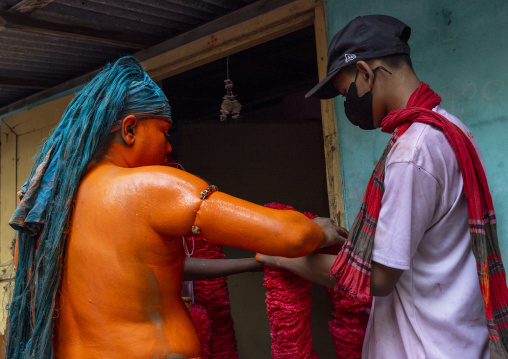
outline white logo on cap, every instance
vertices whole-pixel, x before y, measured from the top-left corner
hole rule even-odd
[[[353,60],[357,57],[355,54],[347,54],[346,52],[345,57],[345,61],[346,63]]]

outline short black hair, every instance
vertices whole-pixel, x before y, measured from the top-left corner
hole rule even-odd
[[[412,69],[413,69],[412,64],[412,62],[408,54],[396,54],[382,57],[379,60],[385,63],[388,68],[388,69],[392,69],[396,70],[401,68],[402,66],[406,64]]]

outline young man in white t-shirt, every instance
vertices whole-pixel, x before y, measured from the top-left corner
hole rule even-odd
[[[363,349],[363,358],[451,358],[489,358],[489,336],[474,254],[471,249],[471,240],[468,223],[468,212],[461,172],[454,150],[443,132],[432,125],[418,122],[412,124],[406,132],[400,136],[386,158],[383,196],[375,233],[370,278],[370,293],[374,298]],[[382,121],[389,112],[405,107],[413,93],[420,88],[421,83],[412,68],[407,41],[411,31],[407,25],[389,16],[374,15],[356,18],[337,34],[330,44],[327,76],[306,95],[324,99],[341,95],[346,98],[345,109],[348,119],[355,125],[366,130],[380,128]],[[336,256],[312,254],[305,257],[293,259],[257,255],[262,264],[282,267],[328,287],[334,287],[335,279],[328,274]],[[439,106],[431,108],[460,128],[471,140],[483,164],[479,148],[471,133],[462,122]]]

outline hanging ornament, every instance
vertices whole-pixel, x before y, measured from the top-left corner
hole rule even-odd
[[[241,109],[242,107],[240,103],[236,100],[236,96],[233,92],[233,83],[229,77],[229,55],[227,58],[227,78],[228,79],[224,80],[225,85],[226,93],[223,97],[223,101],[221,105],[220,114],[220,120],[225,121],[229,116],[235,120],[239,118]]]

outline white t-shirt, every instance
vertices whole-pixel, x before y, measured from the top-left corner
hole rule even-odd
[[[404,270],[392,293],[384,298],[375,296],[363,348],[363,358],[373,359],[424,358],[476,359],[489,357],[488,338],[483,302],[476,269],[476,262],[471,249],[466,199],[463,190],[463,182],[456,156],[444,133],[433,126],[415,122],[397,141],[387,158],[385,176],[385,189],[374,242],[373,260],[386,266]],[[483,160],[477,144],[470,132],[462,122],[438,106],[434,110],[461,128],[472,141],[483,164]]]

